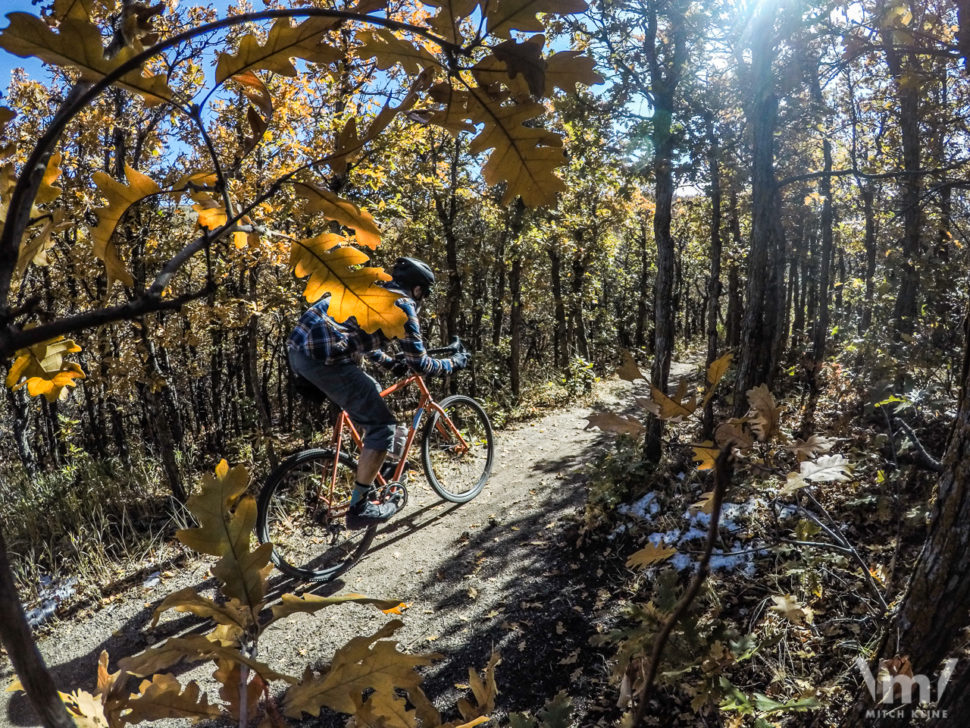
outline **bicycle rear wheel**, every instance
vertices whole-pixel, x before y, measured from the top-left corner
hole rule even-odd
[[[273,562],[283,573],[307,581],[329,581],[347,570],[361,558],[373,541],[377,529],[376,524],[365,529],[353,530],[346,528],[345,518],[356,476],[356,460],[342,452],[336,465],[336,479],[331,491],[331,480],[334,470],[334,452],[328,449],[313,449],[300,452],[287,459],[268,477],[258,497],[257,536],[262,543],[273,542]]]
[[[473,399],[463,395],[455,395],[446,398],[439,403],[447,417],[434,413],[425,428],[422,446],[422,462],[430,485],[443,499],[457,503],[467,503],[481,492],[490,475],[494,452],[493,432],[485,410]]]

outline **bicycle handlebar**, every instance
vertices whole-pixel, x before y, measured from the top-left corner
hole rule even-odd
[[[438,358],[448,356],[452,356],[458,353],[468,351],[458,336],[454,336],[448,346],[431,349],[428,349],[427,352],[430,356]]]

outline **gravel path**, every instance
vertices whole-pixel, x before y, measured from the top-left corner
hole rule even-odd
[[[482,495],[464,506],[441,501],[418,473],[411,481],[411,499],[405,511],[385,528],[364,560],[335,583],[313,586],[308,591],[322,595],[351,591],[410,602],[397,638],[407,652],[440,652],[444,657],[426,672],[425,690],[446,714],[466,692],[467,667],[483,668],[493,648],[502,653],[503,663],[498,667],[499,716],[511,711],[536,710],[561,689],[580,697],[592,671],[603,677],[603,660],[587,643],[595,628],[589,617],[607,596],[598,592],[581,555],[574,551],[575,517],[583,502],[582,469],[602,444],[600,432],[583,430],[590,408],[579,405],[497,433],[496,468]],[[152,608],[168,593],[187,586],[211,587],[207,561],[192,561],[149,589],[137,585],[105,608],[60,624],[39,644],[61,690],[93,689],[98,655],[107,648],[113,670],[117,659],[176,634],[210,629],[209,622],[169,612],[153,630],[149,626]],[[337,648],[353,636],[372,633],[391,618],[367,606],[341,605],[310,615],[295,616],[268,629],[260,642],[260,658],[282,673],[300,675],[306,665],[326,664]],[[25,697],[0,692],[0,725],[36,725]],[[305,591],[307,586],[274,573],[270,583],[274,593]],[[624,384],[613,382],[598,386],[598,395],[610,402]],[[344,725],[341,717],[330,715],[304,725]],[[212,667],[190,669],[181,676],[205,680]],[[0,660],[0,681],[12,678],[9,661]]]

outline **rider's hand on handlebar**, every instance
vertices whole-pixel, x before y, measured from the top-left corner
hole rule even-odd
[[[394,361],[390,368],[391,374],[396,377],[402,377],[409,373],[410,369],[403,353],[399,353],[394,356]]]
[[[452,365],[455,370],[462,369],[467,367],[471,357],[470,354],[464,351],[460,351],[451,358]]]

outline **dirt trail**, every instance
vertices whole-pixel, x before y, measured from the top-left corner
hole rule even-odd
[[[496,466],[489,484],[478,498],[462,507],[439,500],[419,474],[411,479],[411,498],[406,510],[385,528],[364,560],[335,583],[313,586],[308,591],[322,595],[352,591],[409,602],[397,639],[408,652],[442,652],[443,658],[426,673],[425,690],[446,711],[467,692],[454,684],[467,682],[467,667],[482,668],[493,648],[502,653],[503,663],[498,669],[499,713],[536,709],[561,689],[581,697],[591,667],[603,677],[603,662],[588,646],[594,602],[605,598],[587,581],[593,576],[569,546],[575,538],[570,518],[584,502],[581,472],[603,440],[600,432],[583,430],[586,416],[595,407],[575,406],[498,433]],[[92,689],[99,653],[108,649],[113,670],[117,659],[176,634],[209,628],[204,620],[169,612],[155,629],[148,628],[152,609],[166,595],[185,586],[209,587],[208,562],[193,561],[176,575],[148,589],[138,586],[108,607],[60,625],[39,644],[61,690]],[[285,674],[300,675],[306,665],[326,664],[335,649],[356,634],[371,634],[392,618],[365,606],[341,605],[310,615],[295,616],[267,630],[260,643],[260,658]],[[34,725],[33,715],[24,697],[0,692],[0,725]],[[275,573],[270,582],[274,594],[306,591],[306,586]],[[614,381],[598,387],[597,394],[607,405],[625,384]],[[193,668],[181,676],[205,679],[212,667]],[[341,718],[330,715],[307,725],[343,725]],[[4,661],[0,680],[9,681],[11,667]]]

